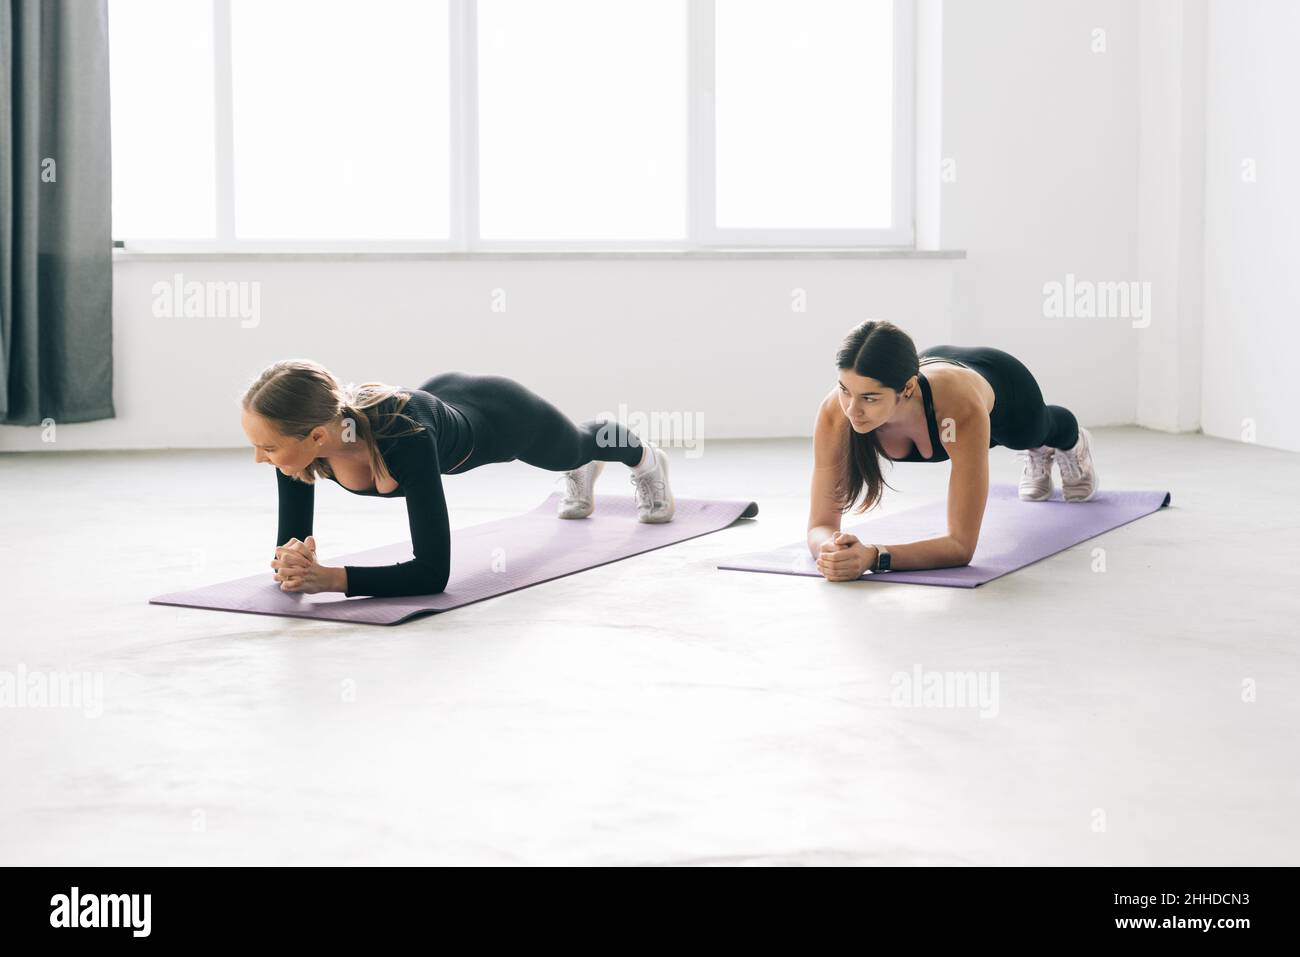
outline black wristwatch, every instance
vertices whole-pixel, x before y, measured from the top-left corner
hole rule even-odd
[[[872,545],[877,551],[877,557],[871,569],[872,572],[889,572],[892,568],[892,558],[891,554],[884,546],[878,545]]]

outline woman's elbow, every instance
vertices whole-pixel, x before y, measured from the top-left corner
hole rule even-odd
[[[960,540],[954,539],[954,567],[957,567],[969,565],[973,558],[976,547],[976,543],[972,542],[968,544]]]
[[[450,569],[448,564],[429,562],[417,558],[406,568],[405,583],[406,593],[413,595],[429,595],[445,592],[450,576]]]

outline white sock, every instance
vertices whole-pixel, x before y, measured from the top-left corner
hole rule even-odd
[[[653,470],[657,465],[657,460],[650,445],[644,443],[642,459],[640,463],[632,468],[633,474],[639,476],[643,475]]]

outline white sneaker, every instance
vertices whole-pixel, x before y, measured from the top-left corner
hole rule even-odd
[[[1078,441],[1072,450],[1056,450],[1055,459],[1060,472],[1064,499],[1068,502],[1086,502],[1093,498],[1098,488],[1096,471],[1091,452],[1090,432],[1080,426]]]
[[[1044,501],[1051,497],[1054,485],[1052,478],[1052,466],[1055,450],[1047,445],[1034,449],[1023,450],[1020,454],[1025,460],[1019,487],[1019,499],[1027,501]]]
[[[606,463],[600,461],[594,461],[576,469],[564,473],[565,493],[557,507],[557,516],[562,519],[580,519],[588,517],[594,511],[594,483]]]
[[[635,490],[638,512],[638,521],[645,523],[666,523],[672,519],[675,509],[675,501],[668,481],[668,462],[666,454],[658,447],[648,446],[655,459],[655,466],[641,475],[634,471],[630,478]]]

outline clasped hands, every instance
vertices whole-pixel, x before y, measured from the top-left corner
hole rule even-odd
[[[275,571],[275,578],[283,591],[311,594],[326,591],[340,591],[336,574],[341,569],[320,565],[316,559],[316,543],[314,537],[309,535],[305,541],[293,538],[277,548],[271,566]]]
[[[816,557],[816,568],[829,581],[848,581],[857,579],[874,565],[877,558],[877,548],[873,545],[865,545],[854,535],[842,531],[836,533],[821,544]]]

